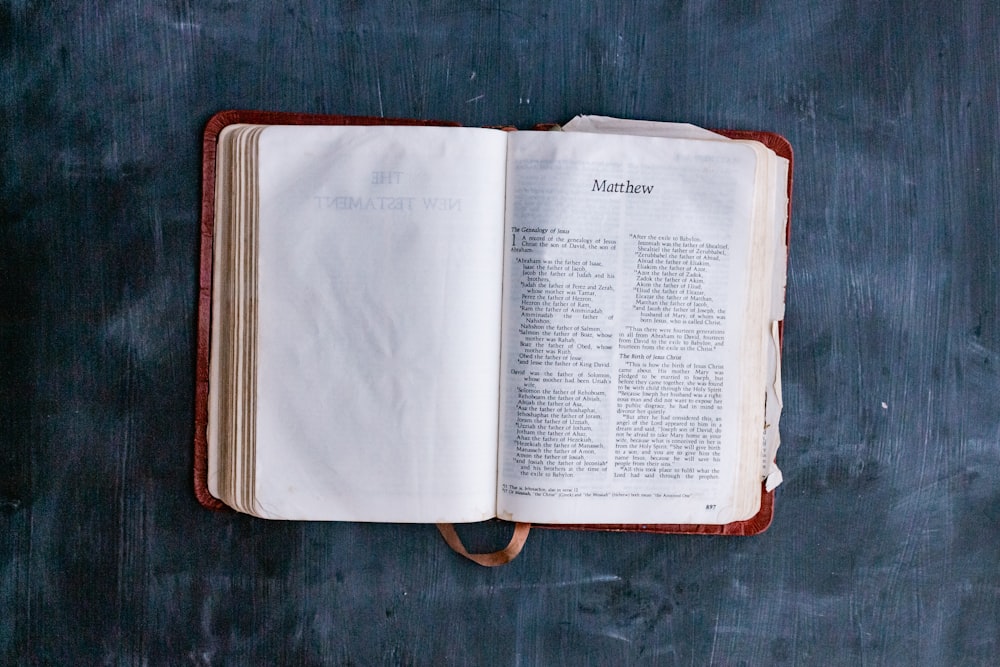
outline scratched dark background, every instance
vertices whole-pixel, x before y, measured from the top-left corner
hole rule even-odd
[[[11,664],[676,665],[992,665],[1000,651],[1000,12],[990,3],[789,1],[744,3],[528,2],[137,2],[44,3],[0,1],[0,662]],[[193,497],[191,465],[201,129],[211,114],[226,107],[446,119],[470,125],[564,121],[581,112],[780,132],[797,151],[785,351],[782,468],[776,518],[767,534],[750,539],[536,531],[514,564],[484,570],[452,554],[431,526],[275,523],[202,510]]]

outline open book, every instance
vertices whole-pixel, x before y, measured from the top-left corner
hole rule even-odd
[[[279,114],[229,113],[207,133],[199,388],[197,483],[200,500],[266,518],[395,522],[472,522],[494,517],[520,522],[702,532],[757,532],[770,522],[771,490],[781,479],[774,462],[780,406],[779,323],[783,318],[790,148],[777,134],[727,133],[735,139],[687,125],[583,117],[545,132],[400,124],[303,124]]]

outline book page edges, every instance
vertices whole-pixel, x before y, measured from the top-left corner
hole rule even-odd
[[[459,127],[458,122],[335,115],[306,114],[245,110],[226,110],[215,113],[206,123],[202,141],[202,193],[201,204],[196,354],[193,479],[195,495],[200,505],[213,510],[231,509],[210,493],[208,486],[208,417],[210,368],[209,364],[212,318],[213,243],[214,238],[217,152],[219,134],[228,126],[238,124],[331,125],[414,125]]]

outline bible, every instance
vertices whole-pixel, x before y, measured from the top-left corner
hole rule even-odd
[[[704,130],[690,125],[581,116],[564,125],[517,131],[416,121],[224,111],[211,119],[205,133],[195,481],[199,501],[269,519],[458,523],[494,518],[560,527],[735,534],[760,533],[772,519],[780,409],[780,338],[783,315],[792,154],[787,140],[770,133]]]

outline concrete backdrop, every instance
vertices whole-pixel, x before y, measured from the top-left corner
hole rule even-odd
[[[0,1],[0,612],[0,662],[28,664],[659,665],[990,665],[1000,650],[1000,12],[990,3],[791,1],[742,3],[544,2],[72,2],[48,10],[26,0]],[[526,127],[588,113],[780,132],[794,144],[796,164],[785,346],[782,469],[775,522],[766,534],[750,539],[536,531],[514,564],[484,570],[452,554],[432,526],[276,523],[202,510],[192,493],[193,382],[198,251],[200,133],[211,113],[228,108],[417,117]]]

